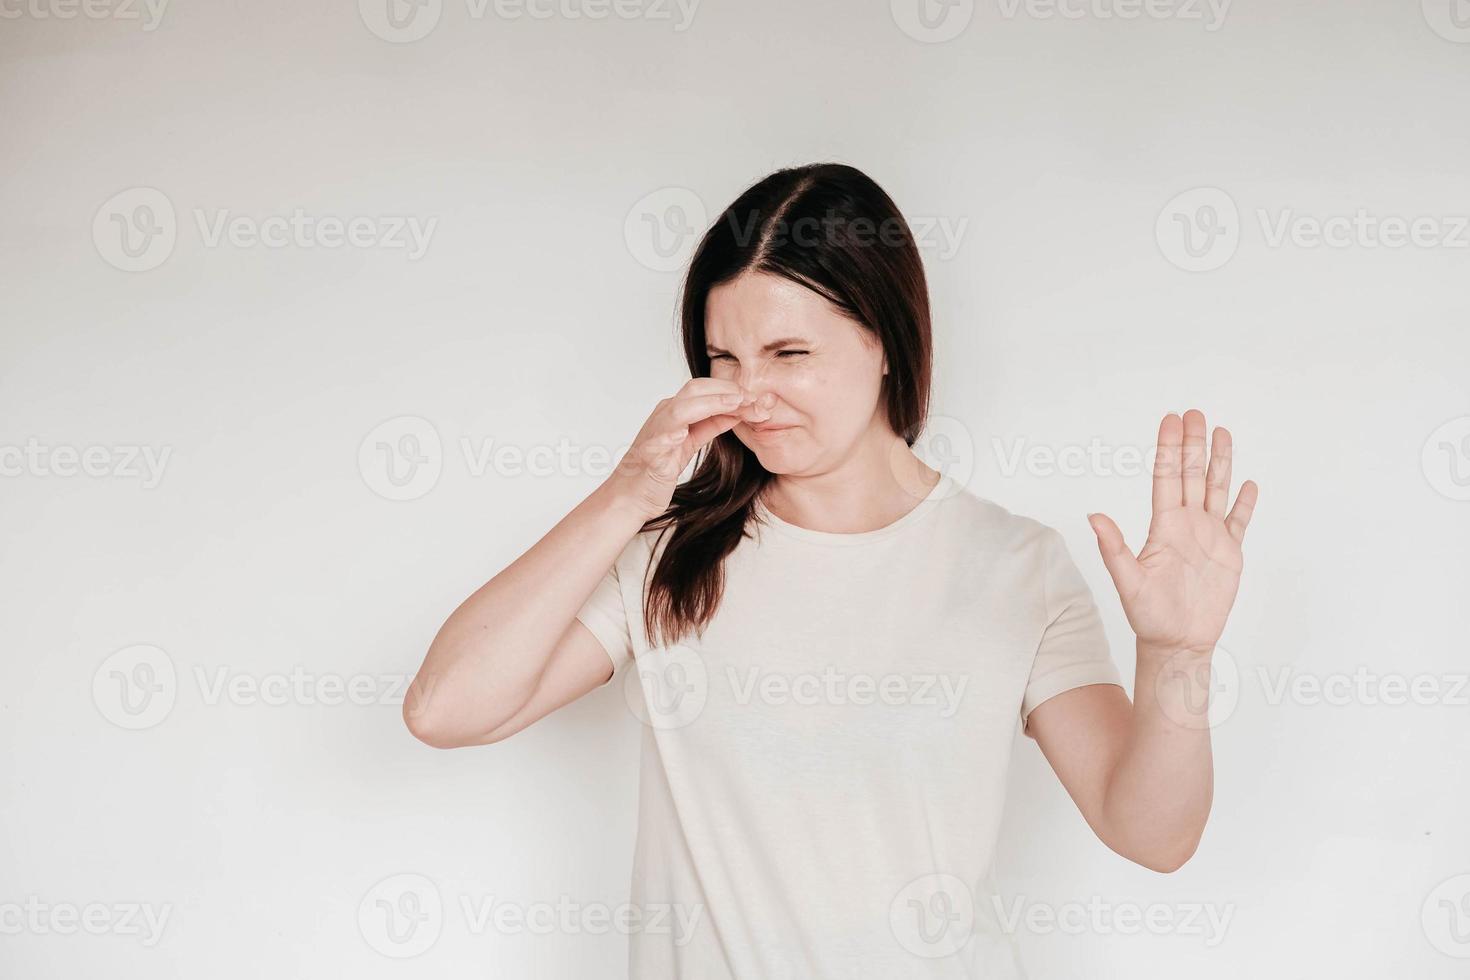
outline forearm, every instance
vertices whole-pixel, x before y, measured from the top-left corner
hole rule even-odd
[[[1133,707],[1127,739],[1105,787],[1103,811],[1111,848],[1139,863],[1158,871],[1173,871],[1193,854],[1203,832],[1212,803],[1213,771],[1208,715],[1210,671],[1209,652],[1154,650],[1139,643]]]
[[[550,661],[558,640],[645,518],[611,483],[605,483],[583,500],[532,547],[472,594],[452,613],[437,634],[408,693],[404,715],[423,727],[458,732],[486,732],[514,714],[529,698]]]

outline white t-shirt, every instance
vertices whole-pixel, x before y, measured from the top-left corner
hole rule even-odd
[[[644,725],[630,921],[630,980],[884,980],[1021,977],[1011,938],[1001,927],[990,876],[1014,737],[1035,705],[1082,684],[1121,684],[1092,595],[1056,530],[976,496],[945,475],[918,506],[889,526],[862,533],[829,533],[796,527],[757,504],[759,520],[726,561],[723,601],[702,636],[650,650],[642,625],[645,573],[660,532],[637,534],[577,616],[607,649],[630,707]]]

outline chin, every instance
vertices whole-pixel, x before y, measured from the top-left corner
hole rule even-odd
[[[806,453],[797,453],[786,447],[775,447],[741,440],[757,458],[763,469],[773,474],[781,475],[804,472],[809,462]]]

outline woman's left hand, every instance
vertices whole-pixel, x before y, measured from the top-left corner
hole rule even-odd
[[[1235,598],[1242,568],[1242,541],[1258,496],[1258,485],[1248,480],[1242,484],[1233,506],[1226,512],[1231,480],[1232,438],[1221,426],[1214,429],[1206,469],[1205,416],[1192,408],[1181,417],[1170,412],[1160,423],[1153,478],[1152,517],[1145,545],[1135,558],[1115,523],[1102,513],[1089,515],[1104,562],[1116,587],[1140,648],[1169,656],[1187,650],[1207,657],[1218,641]]]

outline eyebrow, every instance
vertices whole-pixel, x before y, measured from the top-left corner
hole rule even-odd
[[[772,341],[762,346],[761,353],[769,353],[784,347],[793,346],[809,346],[809,341],[799,337],[788,337]],[[717,346],[707,343],[706,348],[707,355],[716,353],[725,354],[729,352]]]

